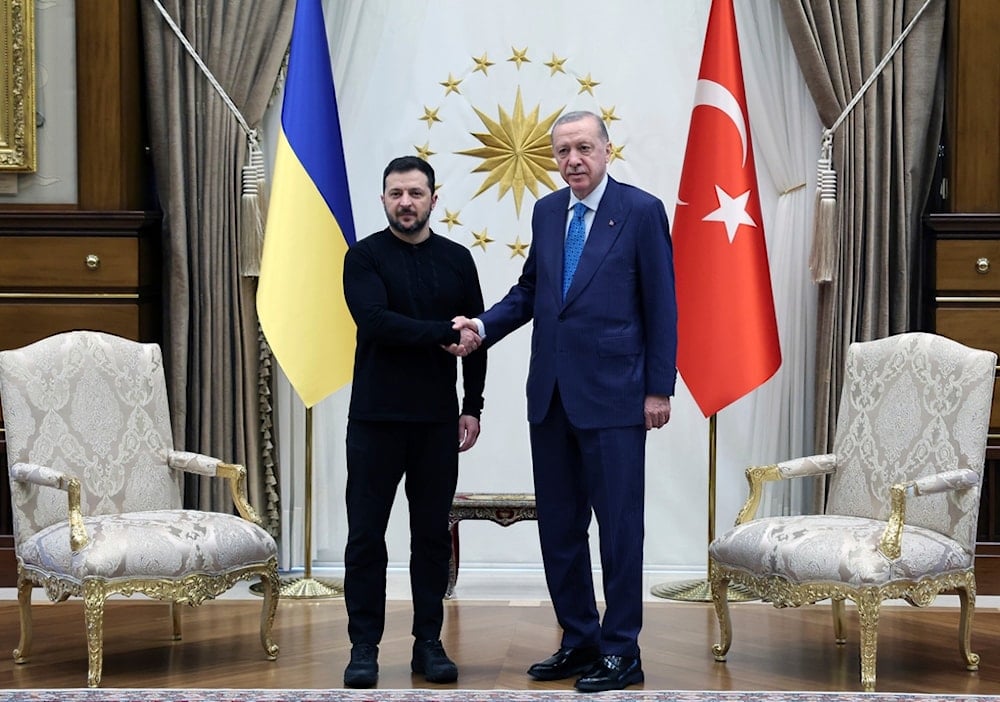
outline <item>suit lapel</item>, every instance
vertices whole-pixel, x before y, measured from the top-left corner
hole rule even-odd
[[[536,248],[536,264],[538,268],[538,280],[539,290],[546,289],[554,298],[557,308],[562,306],[562,275],[564,242],[566,231],[567,211],[569,200],[569,192],[568,188],[561,192],[559,197],[553,199],[553,205],[544,214],[545,220],[539,223],[539,231],[553,234],[533,243]]]

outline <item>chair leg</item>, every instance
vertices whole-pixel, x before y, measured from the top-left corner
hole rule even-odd
[[[181,618],[181,609],[176,601],[172,601],[169,603],[172,626],[172,638],[174,641],[178,641],[182,639]]]
[[[92,580],[84,580],[84,610],[88,649],[88,687],[97,687],[100,683],[102,675],[103,657],[103,618],[106,593],[103,584]]]
[[[280,592],[280,581],[278,577],[276,567],[272,567],[261,575],[261,584],[263,592],[263,600],[260,625],[260,636],[262,644],[269,660],[275,660],[279,649],[278,645],[272,640],[271,635]]]
[[[716,569],[710,567],[709,571],[712,573],[710,580],[711,593],[720,629],[720,642],[712,646],[713,655],[716,661],[724,662],[732,641],[732,628],[728,605],[728,591],[729,579],[713,573]]]
[[[20,624],[20,639],[17,647],[13,652],[14,662],[20,664],[26,662],[31,650],[33,635],[31,604],[31,595],[34,584],[26,578],[20,577],[17,584]]]
[[[864,692],[871,692],[875,691],[878,627],[881,599],[877,589],[866,589],[861,591],[860,596],[856,601],[859,615],[861,637],[860,648],[861,680]]]
[[[449,578],[446,592],[445,599],[453,599],[455,587],[457,581],[459,561],[459,547],[460,549],[458,528],[459,520],[449,517],[449,531],[451,539],[451,550],[449,562]]]
[[[961,652],[966,661],[967,670],[979,670],[980,656],[971,650],[971,639],[972,621],[975,608],[976,586],[974,573],[969,573],[966,580],[966,584],[957,588],[961,608],[959,634]]]
[[[835,638],[835,642],[839,645],[844,645],[846,642],[846,637],[844,631],[844,618],[845,608],[843,599],[832,599],[832,610]]]

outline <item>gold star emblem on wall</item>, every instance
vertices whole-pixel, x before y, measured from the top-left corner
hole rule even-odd
[[[483,158],[483,162],[472,171],[489,173],[474,198],[497,184],[499,201],[509,191],[513,191],[516,213],[520,214],[525,189],[529,190],[535,197],[539,197],[538,184],[542,183],[552,190],[557,188],[547,172],[558,170],[552,155],[549,133],[550,129],[562,110],[554,112],[543,120],[539,121],[539,106],[530,113],[525,115],[520,88],[517,89],[513,114],[508,114],[502,107],[498,107],[499,122],[493,120],[479,109],[473,108],[489,132],[473,134],[484,147],[457,152],[461,155]]]
[[[447,79],[448,80],[438,83],[445,87],[445,96],[449,95],[452,91],[457,94],[461,94],[458,88],[462,81],[463,80],[454,78],[450,72]]]
[[[557,72],[561,73],[565,73],[563,66],[567,59],[565,58],[558,58],[554,52],[550,61],[544,63],[544,65],[550,68],[550,77],[555,75]]]
[[[520,70],[522,63],[531,62],[527,57],[528,50],[526,46],[523,50],[518,51],[516,48],[512,47],[512,56],[507,60],[510,62],[514,62],[517,66],[518,70]]]
[[[472,57],[475,64],[474,72],[482,71],[484,75],[488,75],[488,69],[495,64],[488,60],[486,51],[481,57]]]
[[[593,80],[589,72],[585,78],[578,78],[577,80],[581,87],[578,93],[579,94],[586,92],[593,96],[593,88],[601,84]]]
[[[474,247],[479,247],[485,252],[487,245],[494,242],[494,240],[488,236],[486,227],[480,232],[473,232],[474,242],[471,246]]]
[[[514,243],[508,244],[506,245],[512,250],[511,257],[512,259],[516,256],[526,257],[526,252],[530,245],[530,244],[521,242],[520,237],[517,236]]]
[[[455,226],[461,226],[459,219],[460,212],[452,212],[445,207],[445,216],[439,221],[447,225],[449,231]]]
[[[440,108],[431,109],[425,106],[424,109],[424,115],[418,119],[420,119],[427,122],[428,129],[432,127],[434,122],[439,122],[443,121],[437,116]]]
[[[607,127],[622,119],[614,106],[600,105],[596,99],[601,83],[577,67],[580,57],[565,56],[524,45],[507,44],[508,50],[502,45],[493,48],[494,56],[508,56],[492,61],[487,50],[478,55],[470,54],[459,70],[439,71],[448,78],[435,83],[444,89],[444,98],[454,93],[460,97],[444,101],[435,88],[419,119],[426,122],[428,139],[423,146],[413,146],[418,156],[430,162],[433,155],[435,168],[465,157],[474,157],[474,164],[446,170],[452,176],[461,176],[459,190],[450,186],[439,202],[444,213],[438,215],[441,228],[447,236],[462,239],[471,234],[470,248],[480,247],[484,253],[494,241],[483,224],[485,219],[496,230],[524,231],[523,224],[510,224],[506,218],[514,214],[519,222],[532,201],[528,194],[537,199],[563,185],[555,175],[558,171],[551,149],[550,136],[552,123],[568,109],[589,109],[598,114]],[[496,186],[498,204],[511,192],[514,212],[498,205],[471,202]],[[526,258],[530,245],[518,237],[512,242],[505,232],[503,245],[511,250],[510,259]],[[610,144],[608,163],[624,159],[625,144]],[[515,93],[512,104],[496,98],[496,111],[480,104],[483,99],[492,104],[494,96]],[[477,133],[470,113],[474,113],[484,127]],[[478,187],[469,177],[484,174]],[[439,176],[436,193],[445,193]],[[435,123],[442,123],[430,136]],[[432,139],[439,152],[430,148]],[[442,140],[451,141],[446,149]],[[528,58],[533,50],[537,58]],[[548,81],[539,87],[537,81]],[[419,136],[410,143],[419,143]]]

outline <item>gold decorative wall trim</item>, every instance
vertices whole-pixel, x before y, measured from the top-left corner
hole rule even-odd
[[[0,171],[33,172],[37,169],[35,51],[34,20],[34,0],[5,0],[0,5]]]

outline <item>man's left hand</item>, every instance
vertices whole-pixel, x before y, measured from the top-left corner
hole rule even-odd
[[[669,422],[671,411],[670,396],[653,395],[649,395],[645,397],[644,406],[645,424],[647,430],[656,428],[660,428]]]
[[[478,419],[469,415],[461,415],[459,418],[459,446],[458,451],[463,452],[473,447],[477,441],[480,431],[480,423]]]

